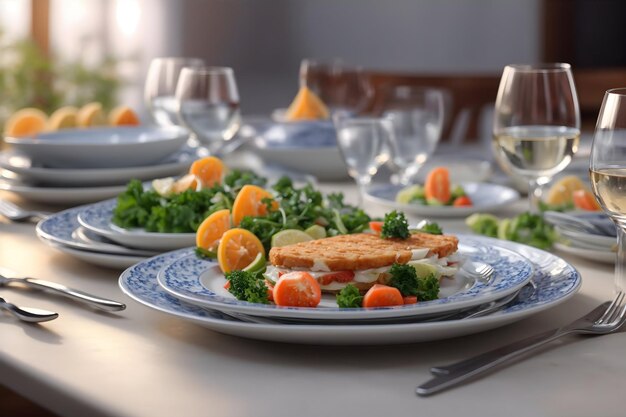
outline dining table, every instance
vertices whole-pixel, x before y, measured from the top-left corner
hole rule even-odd
[[[128,304],[124,311],[112,313],[94,311],[78,303],[44,293],[0,287],[0,295],[15,303],[59,312],[59,319],[34,325],[20,322],[8,315],[0,315],[0,384],[59,416],[109,416],[114,417],[217,416],[385,416],[625,416],[626,406],[621,394],[626,375],[626,335],[622,332],[601,336],[573,336],[552,343],[524,359],[470,382],[426,398],[415,395],[416,387],[430,378],[429,367],[451,363],[571,322],[614,296],[613,266],[554,251],[581,272],[582,286],[576,295],[560,305],[499,328],[455,338],[413,344],[334,346],[270,342],[225,335],[138,304],[123,294],[117,283],[121,271],[93,266],[59,252],[40,241],[31,222],[12,222],[0,217],[0,265],[25,275],[53,281]],[[323,192],[343,192],[348,202],[357,203],[357,187],[348,182],[322,182],[319,186]],[[447,232],[470,233],[463,219],[436,219]],[[527,202],[523,199],[499,212],[498,216],[513,216],[526,210]],[[5,192],[0,196],[27,208],[48,209],[52,207],[30,203]],[[366,201],[364,208],[372,216],[382,216],[387,208]],[[419,218],[409,215],[411,223]]]

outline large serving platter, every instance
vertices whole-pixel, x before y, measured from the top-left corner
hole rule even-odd
[[[260,316],[302,319],[349,320],[359,320],[424,316],[459,310],[482,304],[507,295],[523,287],[531,279],[533,268],[529,261],[521,255],[504,248],[485,244],[481,237],[462,236],[458,252],[468,260],[486,263],[492,266],[495,271],[490,280],[478,280],[461,271],[452,278],[441,278],[441,290],[439,299],[396,307],[387,307],[363,309],[359,308],[350,309],[338,308],[333,295],[324,296],[318,308],[283,307],[270,304],[251,303],[237,300],[223,287],[226,281],[216,262],[197,257],[190,248],[186,255],[167,266],[160,271],[157,278],[160,285],[173,295],[185,301],[225,312],[234,312]]]
[[[503,310],[491,315],[472,319],[394,324],[351,324],[347,325],[301,324],[263,324],[243,322],[229,319],[219,312],[183,302],[162,289],[158,283],[157,276],[160,270],[189,253],[185,249],[164,254],[141,262],[129,268],[120,275],[119,284],[123,292],[136,301],[150,308],[187,321],[193,322],[218,332],[248,338],[272,341],[308,344],[343,345],[378,345],[430,341],[466,335],[499,327],[533,315],[562,303],[574,295],[581,285],[581,277],[575,268],[557,256],[544,251],[515,243],[484,238],[488,242],[520,253],[532,262],[535,270],[533,277],[537,289],[530,297],[517,300]]]

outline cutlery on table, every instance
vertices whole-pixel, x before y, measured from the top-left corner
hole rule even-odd
[[[597,235],[616,237],[616,232],[615,225],[607,217],[606,221],[600,220],[583,219],[576,216],[554,211],[547,211],[543,213],[545,220],[554,225],[574,229],[583,233],[589,233]]]
[[[33,323],[43,322],[52,320],[57,318],[60,315],[57,313],[45,310],[27,307],[20,307],[13,304],[0,297],[0,308],[7,311],[17,318],[23,321]]]
[[[1,215],[12,221],[40,220],[50,215],[52,213],[41,211],[34,211],[26,210],[6,200],[0,199],[0,215]]]
[[[68,287],[61,284],[29,277],[12,277],[13,273],[4,269],[0,269],[0,286],[12,286],[15,284],[61,295],[80,301],[90,306],[101,310],[110,311],[120,311],[126,309],[126,305],[115,301],[103,298],[74,289]]]
[[[612,333],[620,329],[626,320],[626,305],[624,305],[624,293],[620,291],[612,302],[605,302],[586,315],[565,326],[544,332],[451,365],[431,368],[431,373],[437,376],[416,388],[416,393],[421,396],[426,396],[439,392],[492,370],[497,367],[509,363],[546,344],[567,335],[574,334],[600,335]]]

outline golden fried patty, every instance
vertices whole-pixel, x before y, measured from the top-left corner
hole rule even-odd
[[[429,256],[436,254],[443,258],[457,251],[458,238],[450,235],[435,235],[423,233],[414,233],[407,239],[384,239],[374,234],[363,234],[341,235],[333,237],[309,241],[281,247],[272,248],[269,255],[270,264],[285,268],[302,268],[312,270],[328,270],[333,271],[352,270],[363,270],[388,266],[394,263],[408,263],[411,259],[413,249],[430,248]]]

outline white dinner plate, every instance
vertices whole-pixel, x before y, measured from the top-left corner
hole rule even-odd
[[[9,144],[17,151],[30,157],[34,161],[50,167],[67,168],[99,168],[132,167],[154,164],[175,152],[183,146],[189,137],[189,132],[185,129],[176,126],[162,127],[138,126],[140,127],[109,127],[82,129],[67,129],[56,132],[42,133],[33,138],[23,137],[18,138],[10,137],[5,137],[5,142]]]
[[[554,247],[558,250],[569,254],[574,255],[587,260],[604,263],[610,264],[614,264],[616,260],[616,253],[609,250],[601,250],[574,246],[571,244],[566,244],[555,242]]]
[[[88,203],[113,197],[126,190],[126,185],[82,187],[42,187],[0,177],[0,190],[7,191],[12,193],[26,200],[48,204],[73,205]]]
[[[436,206],[412,203],[397,203],[395,200],[397,194],[404,186],[389,184],[376,184],[369,187],[365,193],[365,198],[370,201],[378,204],[405,212],[426,217],[465,217],[471,214],[481,212],[492,212],[506,207],[516,202],[520,197],[519,193],[511,188],[497,184],[465,182],[460,184],[473,202],[473,206],[468,207]]]
[[[319,320],[361,320],[425,316],[464,309],[491,301],[505,296],[523,287],[531,279],[533,268],[529,261],[519,254],[498,246],[487,245],[481,237],[460,236],[459,252],[466,259],[490,264],[496,270],[488,283],[473,279],[462,272],[457,273],[455,277],[442,279],[439,299],[401,306],[374,308],[338,308],[334,295],[324,295],[320,305],[315,308],[286,307],[269,304],[251,303],[238,300],[223,288],[226,281],[216,262],[198,257],[190,248],[187,255],[163,268],[157,278],[160,285],[168,292],[184,301],[226,312],[236,312],[259,316]]]
[[[78,250],[102,253],[112,255],[120,255],[140,257],[142,259],[156,255],[156,252],[137,249],[133,249],[107,242],[103,242],[99,237],[93,237],[84,229],[79,224],[77,218],[78,213],[82,210],[82,207],[76,207],[53,214],[42,220],[36,225],[36,233],[44,242],[59,245]]]
[[[157,274],[161,269],[188,253],[185,249],[164,254],[141,262],[123,272],[120,277],[119,284],[123,292],[136,301],[148,307],[187,321],[193,322],[218,332],[247,338],[290,343],[336,345],[385,345],[436,340],[467,335],[499,327],[530,316],[555,306],[572,297],[580,287],[581,279],[575,268],[557,256],[541,250],[512,242],[489,239],[493,244],[519,252],[533,262],[535,269],[533,279],[538,289],[528,298],[517,300],[503,310],[488,316],[470,319],[433,322],[421,322],[397,324],[356,324],[342,325],[306,324],[263,324],[242,322],[226,318],[220,313],[183,302],[164,291],[157,282]]]
[[[610,249],[616,246],[617,242],[617,237],[612,237],[592,234],[590,233],[583,233],[562,227],[557,226],[556,229],[560,235],[581,246],[587,246],[599,250],[606,249]]]
[[[145,257],[130,256],[113,254],[101,253],[76,249],[55,243],[42,238],[43,241],[55,249],[63,253],[90,264],[94,265],[118,270],[130,267],[146,259]]]
[[[63,168],[50,168],[34,162],[27,156],[11,151],[0,152],[0,168],[10,171],[18,175],[21,180],[50,186],[107,186],[126,183],[132,179],[147,180],[178,175],[187,171],[192,162],[200,157],[199,149],[184,147],[179,151],[154,165],[134,167],[108,168],[81,169]]]
[[[83,207],[78,214],[78,221],[80,225],[91,231],[107,238],[122,245],[135,248],[163,251],[181,248],[195,245],[195,233],[162,233],[150,232],[140,229],[134,229],[128,230],[117,226],[112,223],[113,211],[117,203],[117,199],[111,199]]]

